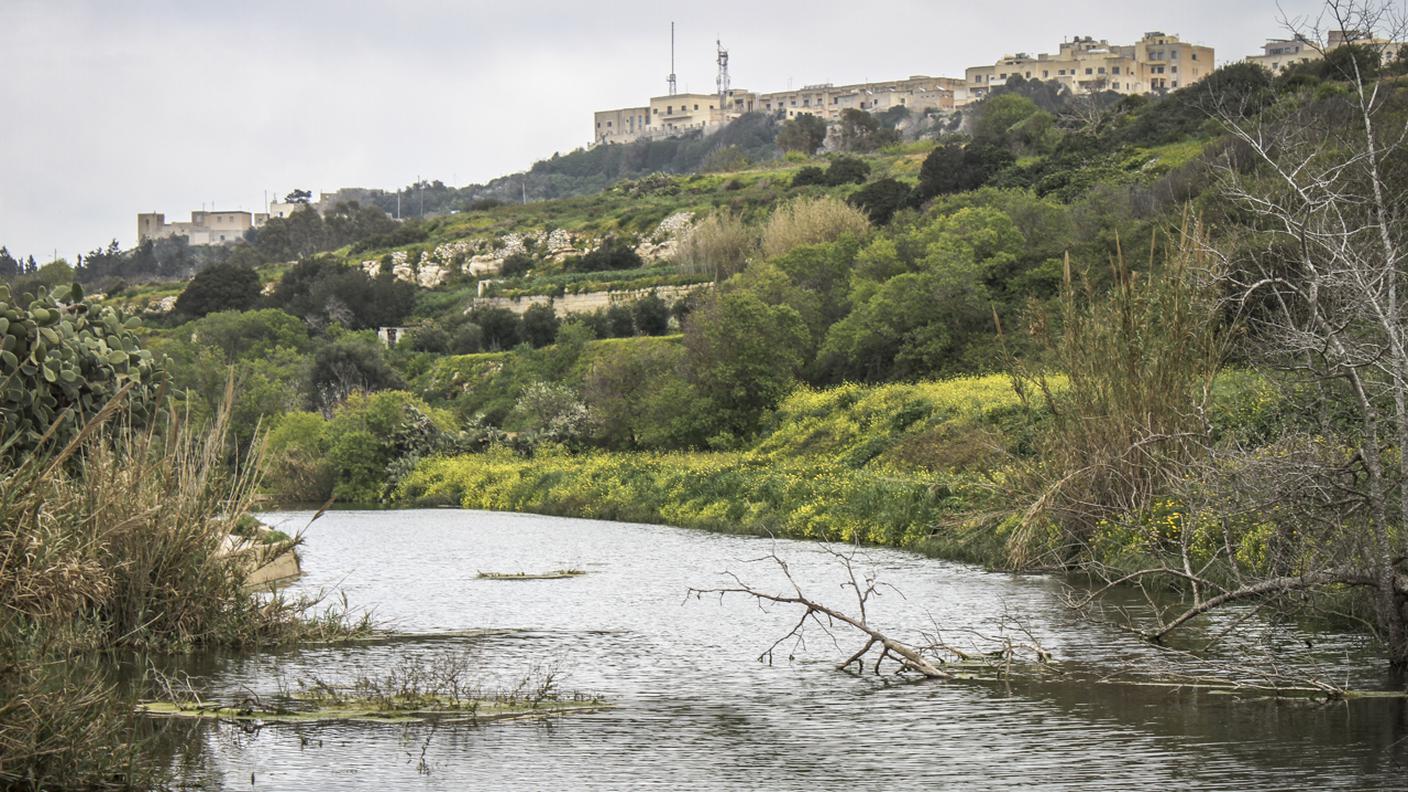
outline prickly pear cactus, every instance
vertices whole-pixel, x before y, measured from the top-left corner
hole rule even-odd
[[[96,307],[85,302],[79,285],[61,285],[50,292],[41,286],[36,297],[23,308],[11,296],[10,288],[0,283],[0,458],[15,458],[32,450],[58,417],[71,407],[74,412],[61,424],[52,442],[61,444],[128,382],[136,383],[124,405],[138,418],[150,410],[166,373],[163,361],[156,360],[150,351],[142,348],[134,330],[140,322],[136,317],[127,318],[111,307]]]

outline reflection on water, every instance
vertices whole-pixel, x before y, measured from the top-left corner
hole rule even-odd
[[[770,667],[755,657],[790,626],[796,614],[738,599],[685,599],[686,588],[722,584],[722,570],[737,570],[754,584],[778,583],[774,569],[746,563],[775,547],[810,594],[844,604],[833,560],[808,544],[712,534],[661,527],[478,512],[431,510],[396,512],[330,512],[308,530],[302,589],[341,588],[354,606],[372,607],[380,621],[413,634],[495,627],[493,634],[253,656],[211,656],[189,661],[182,668],[204,690],[267,694],[306,678],[343,679],[390,668],[409,656],[429,660],[469,652],[486,686],[512,685],[533,667],[552,667],[566,675],[565,687],[603,694],[618,706],[609,712],[480,728],[385,725],[280,726],[254,730],[184,724],[168,726],[168,746],[192,787],[255,789],[610,789],[650,787],[677,789],[1011,788],[1392,788],[1402,785],[1408,756],[1408,708],[1397,698],[1339,703],[1239,700],[1209,692],[1099,684],[1095,668],[1158,666],[1166,661],[1112,627],[1081,622],[1064,607],[1055,580],[1003,575],[887,550],[865,550],[865,562],[901,591],[877,602],[871,619],[903,636],[938,623],[950,637],[1009,618],[1024,625],[1064,664],[1093,670],[1076,681],[991,685],[914,682],[839,674],[831,665],[859,644],[845,637],[839,649],[820,633]],[[1357,672],[1356,684],[1381,684],[1361,655],[1360,640],[1322,641],[1316,660],[1338,680]],[[547,581],[494,581],[475,578],[478,571],[531,572],[565,567],[587,569],[584,577]],[[301,528],[310,514],[264,515],[287,530]]]

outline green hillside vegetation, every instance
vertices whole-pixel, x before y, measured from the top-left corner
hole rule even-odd
[[[1273,79],[1255,66],[1235,65],[1169,97],[1073,97],[1048,84],[1015,80],[956,119],[898,115],[839,134],[843,150],[817,154],[812,122],[785,122],[744,156],[701,156],[682,139],[669,168],[643,174],[621,165],[649,146],[608,146],[551,159],[546,171],[604,181],[600,193],[525,203],[485,202],[453,214],[388,225],[349,205],[323,220],[310,211],[236,249],[181,292],[172,312],[151,314],[144,341],[165,363],[192,416],[215,414],[227,371],[235,377],[231,462],[264,447],[272,471],[265,493],[283,502],[450,503],[886,543],[1016,568],[1153,563],[1172,550],[1169,527],[1213,577],[1293,571],[1322,553],[1254,509],[1228,522],[1219,552],[1190,503],[1216,488],[1188,483],[1226,475],[1243,454],[1275,454],[1313,437],[1358,437],[1343,409],[1326,412],[1265,358],[1255,307],[1229,311],[1226,291],[1264,256],[1271,236],[1228,189],[1275,189],[1229,129],[1328,109],[1350,97],[1344,71],[1326,62]],[[114,287],[106,300],[138,310],[173,287],[159,282]],[[587,293],[630,292],[591,312],[562,314],[553,305]],[[1394,65],[1382,71],[1386,95],[1402,96]],[[394,347],[374,336],[383,326],[403,329]],[[87,262],[78,277],[100,282],[98,263]]]

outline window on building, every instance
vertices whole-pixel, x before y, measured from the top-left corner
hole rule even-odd
[[[1191,59],[1194,60],[1198,60],[1198,53],[1194,50],[1191,54]]]
[[[1042,74],[1043,78],[1044,79],[1049,78],[1049,70],[1043,70]]]
[[[1088,67],[1084,70],[1086,75],[1091,75],[1093,72],[1092,68]]]
[[[699,105],[697,104],[694,105],[694,110],[699,110]],[[711,108],[712,110],[712,107]]]
[[[1121,72],[1121,67],[1115,65],[1112,69],[1112,75],[1119,75]]]
[[[1171,72],[1173,73],[1177,73],[1178,71],[1178,66],[1175,65],[1171,67]]]
[[[1103,75],[1107,72],[1105,67],[1099,67],[1097,71],[1099,72],[1097,73]]]

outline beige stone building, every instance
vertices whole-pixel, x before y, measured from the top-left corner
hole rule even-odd
[[[788,118],[801,114],[809,114],[833,121],[848,107],[877,113],[900,105],[917,110],[953,108],[955,91],[963,87],[963,80],[919,75],[904,80],[835,86],[831,84],[808,86],[800,89],[760,94],[740,89],[726,91],[721,105],[719,93],[686,93],[651,98],[648,105],[595,112],[594,119],[594,143],[624,143],[643,138],[671,137],[697,130],[712,132],[745,113],[757,111]]]
[[[682,93],[651,98],[646,106],[599,111],[594,114],[594,143],[623,143],[642,138],[670,137],[687,133],[694,130],[714,131],[741,115],[754,109],[756,95],[743,89],[730,89],[724,95],[722,104],[718,93]]]
[[[800,114],[811,114],[827,120],[836,120],[845,109],[857,109],[872,112],[882,112],[896,106],[903,106],[920,111],[927,109],[951,109],[954,105],[954,91],[962,87],[962,81],[955,78],[934,77],[916,75],[905,79],[886,82],[872,82],[843,85],[824,84],[805,86],[800,89],[760,94],[755,99],[756,109],[790,118]]]
[[[1061,45],[1057,54],[1009,54],[993,64],[968,68],[963,79],[915,75],[899,80],[841,85],[821,84],[763,94],[730,89],[720,107],[719,94],[681,94],[650,98],[648,105],[595,112],[593,144],[628,142],[642,138],[668,137],[696,130],[713,131],[745,112],[758,111],[789,119],[806,113],[833,122],[848,108],[875,113],[902,106],[914,110],[948,110],[980,99],[1012,77],[1058,82],[1078,94],[1107,91],[1129,94],[1163,93],[1194,83],[1215,70],[1214,49],[1183,41],[1177,36],[1152,31],[1132,45],[1115,45],[1088,37],[1078,37]]]
[[[1260,65],[1275,75],[1298,65],[1323,59],[1325,53],[1351,42],[1364,46],[1374,47],[1380,51],[1382,61],[1386,63],[1397,58],[1404,43],[1362,34],[1336,30],[1330,31],[1324,44],[1320,45],[1302,36],[1286,39],[1269,39],[1263,46],[1263,54],[1246,57],[1244,61]]]
[[[965,88],[958,100],[959,105],[984,98],[994,87],[1003,85],[1012,77],[1059,82],[1076,94],[1111,91],[1123,94],[1163,93],[1187,86],[1205,77],[1215,69],[1215,54],[1213,48],[1182,41],[1178,36],[1152,31],[1132,45],[1114,45],[1085,35],[1061,44],[1057,53],[1007,55],[994,64],[971,67],[965,71]]]
[[[214,211],[191,211],[191,221],[166,223],[164,213],[139,213],[137,217],[138,232],[137,239],[139,244],[149,239],[159,239],[184,235],[191,245],[218,245],[242,242],[246,231],[262,226],[268,220],[268,214],[238,210],[218,210]]]

